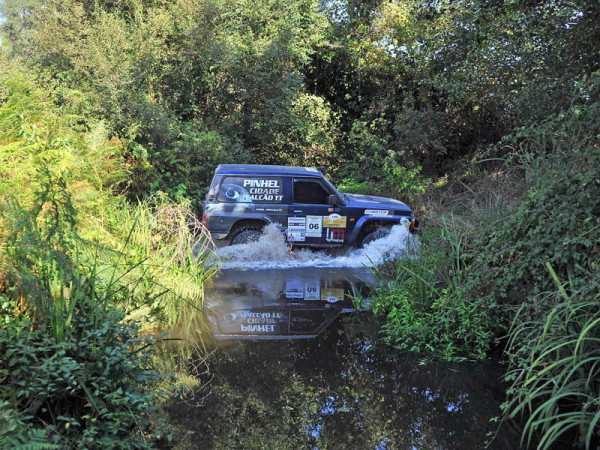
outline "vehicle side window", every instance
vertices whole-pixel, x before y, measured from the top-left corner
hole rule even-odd
[[[329,194],[318,181],[298,180],[294,179],[294,187],[293,202],[301,204],[327,204]]]
[[[250,203],[282,203],[283,197],[282,178],[274,177],[249,177],[238,176],[234,177],[225,177],[222,182],[219,190],[218,199],[221,202]]]

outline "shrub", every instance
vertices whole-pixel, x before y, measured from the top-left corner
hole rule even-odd
[[[513,155],[513,163],[521,164],[529,186],[528,195],[516,210],[487,225],[474,241],[468,252],[472,269],[472,285],[480,295],[493,295],[498,303],[519,304],[524,301],[531,303],[531,310],[523,313],[534,315],[548,306],[539,301],[548,297],[538,295],[553,289],[552,282],[547,275],[545,264],[550,263],[560,278],[569,281],[565,289],[574,292],[581,288],[587,273],[598,270],[600,249],[600,154],[598,150],[600,131],[600,103],[596,103],[575,107],[542,124],[522,130],[505,143],[517,147]]]
[[[463,287],[466,275],[462,254],[466,234],[458,228],[452,217],[437,233],[432,230],[424,235],[419,250],[410,257],[390,263],[387,269],[375,271],[377,281],[373,296],[369,300],[371,309],[386,320],[383,327],[386,342],[398,349],[422,352],[449,360],[457,360],[467,357],[484,358],[496,335],[496,321],[493,302],[488,298],[472,298]]]
[[[20,449],[25,448],[33,450],[44,449],[58,449],[57,445],[49,443],[47,433],[41,429],[30,429],[24,421],[22,416],[11,407],[10,403],[4,400],[0,400],[0,448]]]
[[[93,281],[90,280],[88,296],[77,304],[71,317],[67,335],[61,341],[49,328],[49,323],[35,323],[15,311],[14,306],[3,297],[0,313],[8,319],[0,331],[0,352],[3,356],[0,366],[0,394],[13,402],[25,421],[28,429],[20,431],[25,436],[30,434],[40,436],[40,430],[45,431],[50,442],[62,446],[96,448],[110,447],[129,448],[145,447],[149,445],[149,414],[154,411],[157,394],[151,388],[162,379],[160,375],[143,368],[147,355],[144,351],[153,341],[140,335],[138,327],[132,324],[122,323],[124,313],[94,302]]]

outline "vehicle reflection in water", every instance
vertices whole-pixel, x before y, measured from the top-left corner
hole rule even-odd
[[[505,398],[501,367],[492,361],[455,364],[446,363],[424,364],[421,355],[394,352],[380,342],[380,323],[369,313],[344,314],[353,310],[351,292],[368,296],[364,282],[371,279],[368,270],[296,268],[277,271],[223,271],[206,292],[205,315],[192,315],[182,322],[188,330],[199,330],[201,324],[210,330],[203,332],[195,350],[184,352],[174,360],[190,362],[198,386],[184,399],[174,401],[169,407],[170,420],[181,430],[178,445],[182,448],[297,448],[316,449],[339,448],[412,449],[483,449],[490,433],[497,431],[490,419],[500,413],[499,406]],[[489,444],[491,449],[518,448],[519,429],[505,429]],[[208,335],[214,335],[218,341],[209,342]],[[177,332],[185,332],[183,324]],[[292,339],[317,336],[312,339]]]
[[[341,314],[355,311],[352,297],[361,295],[365,289],[365,281],[370,280],[370,273],[366,270],[336,269],[327,270],[310,268],[297,269],[244,272],[240,271],[224,271],[206,292],[205,307],[206,317],[213,335],[217,339],[282,339],[315,337],[321,333]]]

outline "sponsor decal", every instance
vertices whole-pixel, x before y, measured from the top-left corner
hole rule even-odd
[[[316,301],[320,300],[320,280],[309,280],[304,283],[304,300]]]
[[[295,299],[304,299],[304,285],[300,279],[286,279],[286,298]]]
[[[334,303],[343,300],[344,296],[344,290],[341,288],[335,288],[331,287],[329,288],[323,288],[321,291],[321,300],[330,303]]]
[[[287,212],[287,207],[260,207],[256,206],[254,210],[256,212],[262,212],[276,214],[286,214]]]
[[[265,201],[279,202],[282,200],[280,179],[243,179],[243,188],[247,190],[253,201],[258,201],[267,202]]]
[[[225,183],[221,187],[221,192],[226,201],[232,201],[238,203],[250,203],[254,202],[247,190],[237,184]]]
[[[326,238],[325,238],[327,242],[336,242],[343,243],[345,238],[345,230],[343,229],[327,228],[326,231]]]
[[[269,178],[263,179],[257,178],[227,177],[221,186],[219,196],[219,200],[240,203],[251,203],[255,202],[270,203],[279,203],[283,200],[282,189],[282,182],[281,178]]]
[[[306,237],[314,237],[319,238],[322,236],[323,220],[323,216],[306,216]]]
[[[287,238],[288,242],[304,242],[306,233],[306,217],[289,217],[288,219]]]
[[[390,212],[389,210],[382,210],[366,209],[364,213],[365,215],[376,216],[388,216]]]
[[[323,216],[323,227],[328,228],[346,228],[346,216],[341,216],[338,214],[331,214],[328,216]]]

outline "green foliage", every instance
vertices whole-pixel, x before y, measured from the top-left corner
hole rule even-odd
[[[80,261],[77,246],[82,241],[75,232],[74,210],[64,182],[50,178],[36,195],[32,210],[14,209],[12,218],[17,222],[10,224],[6,254],[9,267],[3,284],[10,289],[1,298],[3,324],[0,330],[0,372],[1,396],[12,401],[27,427],[19,432],[23,439],[27,436],[40,437],[43,429],[51,443],[63,446],[81,445],[88,448],[113,447],[130,448],[147,446],[149,418],[159,395],[152,389],[162,380],[159,375],[143,368],[148,355],[143,350],[153,344],[153,340],[140,335],[138,325],[123,322],[125,314],[111,306],[117,291],[115,284],[103,284],[97,272],[98,261]],[[27,310],[30,319],[18,310],[16,305]]]
[[[390,158],[384,164],[385,184],[390,191],[397,192],[398,197],[410,201],[416,197],[425,193],[431,181],[421,175],[421,167],[417,167],[410,169],[396,164],[394,160]]]
[[[422,167],[410,167],[410,162],[405,158],[406,152],[393,150],[388,136],[390,124],[383,116],[369,123],[358,121],[354,122],[348,142],[352,149],[352,156],[346,167],[337,176],[343,176],[342,187],[345,191],[355,193],[381,194],[383,193],[409,201],[424,193],[430,183],[429,179],[421,175]]]
[[[43,437],[39,430],[45,430],[49,442],[62,446],[84,446],[90,448],[114,447],[126,448],[147,447],[149,415],[153,410],[157,394],[152,392],[152,386],[161,380],[156,373],[142,368],[147,355],[142,351],[153,342],[139,335],[139,328],[134,325],[121,323],[124,314],[95,302],[96,293],[91,281],[85,298],[80,299],[68,325],[68,333],[59,342],[43,322],[39,327],[18,314],[3,297],[1,314],[9,319],[0,331],[0,351],[3,355],[0,370],[2,385],[0,391],[3,397],[10,398],[24,417],[27,428],[20,431],[21,436]]]
[[[127,167],[121,160],[120,144],[113,139],[109,139],[105,123],[90,121],[89,132],[81,129],[80,117],[64,113],[60,114],[46,94],[33,83],[18,76],[2,80],[0,87],[0,191],[3,206],[15,201],[27,208],[32,205],[35,191],[43,184],[47,184],[49,179],[60,179],[63,186],[72,183],[77,187],[70,192],[74,207],[89,216],[97,217],[100,227],[105,210],[112,200],[109,196],[124,179],[127,173]]]
[[[567,291],[577,291],[585,282],[587,273],[597,271],[600,263],[599,256],[600,228],[597,219],[600,215],[600,155],[598,145],[600,103],[595,102],[573,107],[541,125],[520,130],[513,140],[506,140],[507,145],[518,145],[514,157],[522,166],[530,187],[529,193],[517,210],[488,226],[474,243],[471,254],[474,278],[480,292],[490,292],[498,301],[515,303],[526,300],[537,305],[536,296],[552,288],[552,281],[546,275],[545,263],[550,263],[560,278],[568,281]],[[597,79],[592,85],[598,87]]]
[[[185,307],[201,308],[204,300],[204,286],[217,271],[216,265],[210,263],[214,246],[206,230],[191,210],[188,202],[174,204],[164,195],[157,195],[133,207],[123,204],[111,212],[108,222],[110,233],[118,240],[111,245],[114,250],[105,250],[99,263],[98,278],[109,284],[115,284],[123,299],[118,303],[142,320],[155,320],[165,325],[174,325]],[[126,236],[125,241],[119,240],[120,236]]]
[[[379,118],[370,122],[362,121],[356,121],[352,124],[352,128],[348,136],[348,143],[351,149],[351,163],[345,169],[343,175],[354,178],[360,182],[380,179],[383,175],[383,162],[385,161],[389,147],[389,139],[385,131],[389,123],[383,118]]]
[[[449,360],[456,360],[468,357],[484,359],[497,333],[495,305],[489,298],[472,298],[463,287],[467,275],[463,259],[464,234],[452,219],[444,224],[441,234],[433,233],[424,235],[421,244],[410,257],[393,262],[385,271],[375,270],[376,280],[374,294],[369,300],[369,306],[376,315],[381,315],[384,320],[383,329],[387,343],[398,349],[424,353]]]
[[[340,192],[346,193],[357,194],[370,194],[376,190],[376,186],[371,182],[364,181],[360,182],[352,178],[346,178],[341,181],[337,186]]]
[[[0,105],[0,194],[2,198],[0,225],[10,244],[7,250],[12,262],[22,274],[19,284],[44,317],[43,300],[48,292],[62,302],[62,292],[77,288],[63,285],[49,277],[44,278],[45,286],[40,286],[36,277],[29,280],[27,267],[36,264],[41,272],[55,273],[54,260],[70,258],[95,269],[94,276],[118,293],[111,298],[123,306],[168,323],[174,322],[182,304],[200,305],[203,298],[203,285],[216,271],[204,265],[210,253],[210,241],[188,202],[173,203],[162,195],[133,207],[114,193],[128,170],[121,160],[120,142],[108,138],[105,122],[95,122],[86,133],[78,133],[72,127],[77,118],[59,113],[35,86],[21,79],[7,79],[0,94],[4,100]],[[200,250],[200,258],[193,255],[195,246]],[[63,322],[57,318],[56,326],[60,328]]]
[[[427,175],[439,176],[455,169],[457,160],[472,156],[490,144],[494,144],[517,127],[533,124],[568,108],[572,100],[573,88],[597,69],[599,3],[589,0],[560,4],[550,1],[539,1],[534,8],[526,2],[444,1],[433,2],[361,2],[332,2],[322,6],[330,21],[326,41],[320,46],[307,73],[307,83],[311,91],[326,98],[341,118],[342,137],[337,142],[343,163],[356,161],[356,129],[383,119],[386,125],[376,127],[370,150],[363,166],[359,164],[352,168],[355,173],[362,167],[383,166],[380,143],[404,158],[403,165],[409,168],[421,166]]]
[[[305,166],[323,166],[329,169],[336,168],[339,164],[335,147],[335,140],[338,134],[336,129],[339,119],[336,114],[332,112],[330,105],[320,97],[302,92],[293,101],[293,117],[290,129],[284,130],[275,136],[274,142],[264,160],[271,163]]]
[[[529,447],[535,439],[539,439],[538,448],[545,449],[560,445],[564,447],[575,445],[587,448],[597,447],[600,431],[600,411],[599,382],[600,352],[598,344],[600,337],[599,280],[597,271],[595,276],[586,278],[587,285],[568,296],[562,285],[558,283],[558,292],[551,294],[556,306],[532,320],[523,320],[521,314],[526,312],[523,306],[513,322],[508,350],[513,364],[506,378],[513,383],[508,391],[509,397],[502,407],[506,419],[527,414],[521,443]]]
[[[84,115],[106,120],[111,130],[126,142],[127,157],[134,175],[129,189],[133,199],[161,189],[178,200],[185,197],[197,200],[203,195],[211,173],[219,162],[250,162],[250,156],[270,163],[331,164],[335,120],[323,99],[303,92],[301,69],[308,61],[314,45],[320,41],[325,22],[317,12],[317,0],[277,1],[200,1],[181,0],[171,3],[101,3],[93,5],[75,0],[62,0],[44,5],[35,2],[19,7],[10,1],[1,5],[7,21],[3,28],[17,58],[26,51],[25,63],[42,71],[44,83],[62,97],[74,90],[85,92],[86,100],[78,103],[78,110]]]
[[[226,138],[216,131],[211,131],[202,123],[186,122],[175,126],[177,130],[173,131],[176,138],[169,149],[157,150],[153,153],[153,158],[161,163],[155,166],[154,173],[148,175],[151,181],[150,186],[152,190],[165,190],[171,198],[177,201],[182,201],[187,198],[200,199],[206,194],[205,190],[210,184],[213,173],[212,169],[219,164],[247,162],[250,158],[239,141]]]
[[[57,445],[49,443],[47,434],[45,430],[29,428],[20,415],[12,409],[10,404],[6,401],[0,399],[0,447],[4,448],[36,450],[47,450],[60,448]]]
[[[0,249],[0,291],[2,303],[0,333],[0,401],[8,401],[11,408],[0,421],[11,433],[0,432],[1,446],[38,445],[43,448],[82,446],[88,448],[112,447],[129,448],[148,447],[165,429],[164,425],[153,421],[157,403],[163,399],[172,381],[151,370],[147,352],[156,341],[141,334],[139,325],[130,321],[115,305],[134,307],[163,320],[175,314],[181,303],[201,304],[204,283],[214,272],[204,266],[210,244],[188,207],[173,204],[162,198],[155,212],[147,202],[134,209],[114,194],[124,169],[120,160],[120,142],[109,139],[103,121],[93,123],[84,133],[78,118],[61,114],[32,83],[17,79],[3,80],[0,96],[0,182],[2,199],[0,228],[4,240]],[[168,292],[173,296],[168,303],[159,304],[159,298]],[[198,258],[192,252],[197,243],[201,254]],[[143,233],[135,225],[145,226]]]
[[[535,8],[520,2],[450,1],[405,3],[385,2],[250,1],[179,0],[171,3],[92,2],[69,0],[47,3],[3,1],[5,54],[32,68],[60,103],[74,108],[79,115],[106,121],[109,130],[121,138],[134,175],[129,186],[130,199],[161,190],[178,199],[202,197],[208,175],[218,161],[326,165],[337,178],[355,178],[359,183],[382,180],[385,165],[413,170],[421,166],[425,174],[437,177],[454,168],[458,159],[470,157],[519,127],[536,123],[569,107],[574,87],[598,68],[598,2],[583,0],[559,5],[544,0]],[[360,179],[356,173],[366,173],[372,180]]]

